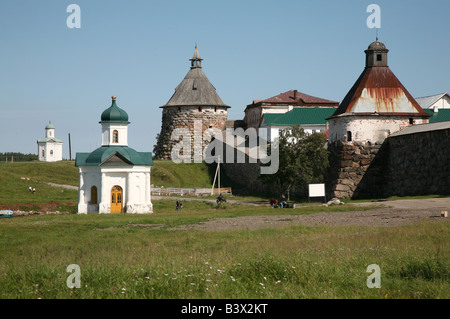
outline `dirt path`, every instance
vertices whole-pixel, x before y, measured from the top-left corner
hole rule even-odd
[[[331,226],[348,225],[371,226],[398,226],[425,221],[438,222],[450,222],[450,217],[441,217],[441,211],[444,210],[450,211],[450,198],[439,198],[435,199],[405,200],[363,203],[355,204],[360,206],[375,205],[382,205],[386,207],[367,211],[339,212],[326,212],[304,215],[287,215],[277,214],[283,211],[276,209],[269,211],[274,213],[274,215],[260,216],[247,216],[231,218],[217,218],[201,224],[187,225],[183,225],[172,229],[175,230],[195,230],[218,231],[241,230],[253,230],[263,228],[283,227],[293,225],[305,225],[309,226],[326,225]]]

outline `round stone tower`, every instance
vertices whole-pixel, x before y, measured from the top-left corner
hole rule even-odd
[[[190,158],[199,158],[210,141],[210,138],[204,138],[205,131],[210,130],[221,131],[225,128],[227,117],[227,109],[230,107],[224,103],[217,93],[215,88],[210,82],[203,71],[201,64],[203,60],[198,53],[197,46],[195,46],[194,56],[190,59],[191,66],[189,71],[181,83],[177,86],[173,95],[165,105],[161,106],[162,110],[162,124],[161,129],[154,152],[155,158],[160,159],[171,159],[172,148],[182,141],[175,135],[173,140],[172,135],[176,129],[182,129],[181,131],[188,132],[191,138],[191,148],[192,152]]]

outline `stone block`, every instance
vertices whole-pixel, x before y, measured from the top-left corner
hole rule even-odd
[[[338,184],[337,184],[335,188],[336,191],[350,191],[350,187],[348,185]]]
[[[354,181],[350,179],[341,179],[343,180],[338,180],[338,184],[347,185],[354,185]]]
[[[343,160],[345,161],[341,161],[340,166],[343,167],[348,167],[352,166],[352,161],[348,160]]]

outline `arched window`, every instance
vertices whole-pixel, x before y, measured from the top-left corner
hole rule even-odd
[[[114,130],[113,133],[113,143],[119,143],[119,134],[117,130]]]
[[[53,150],[50,150],[50,155],[53,155]]]
[[[92,186],[91,189],[91,199],[90,204],[94,205],[97,204],[98,196],[97,188],[96,186]]]

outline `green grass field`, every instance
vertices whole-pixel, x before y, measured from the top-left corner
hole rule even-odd
[[[147,215],[81,215],[71,214],[4,218],[0,218],[0,298],[55,299],[110,298],[114,299],[147,298],[158,299],[187,298],[192,299],[241,298],[292,299],[315,298],[450,298],[450,292],[450,227],[448,223],[425,223],[400,227],[316,226],[296,226],[255,230],[216,231],[172,230],[176,226],[203,223],[214,218],[273,214],[274,210],[263,207],[227,203],[219,208],[211,202],[185,201],[183,212],[175,211],[173,200],[154,200],[154,213]],[[0,163],[0,204],[28,203],[29,207],[52,200],[64,203],[77,203],[77,192],[49,186],[47,182],[62,184],[77,185],[78,173],[72,162],[54,163]],[[208,186],[207,166],[180,167],[178,172],[162,162],[152,179],[167,182],[166,187],[187,183],[185,178],[192,174],[198,175],[192,182]],[[310,214],[321,211],[331,212],[368,209],[347,204],[327,207],[304,207],[300,209],[283,210],[283,214]],[[67,267],[72,264],[79,265],[81,272],[81,288],[67,288]],[[367,268],[371,263],[381,266],[381,288],[367,288],[368,275]],[[37,194],[28,194],[28,187],[30,183],[37,188]]]
[[[63,203],[77,203],[78,191],[51,186],[47,183],[65,184],[74,186],[78,186],[78,171],[73,162],[65,161],[54,163],[37,162],[11,163],[0,163],[0,204],[4,208],[8,208],[8,204],[21,204],[20,206],[14,205],[13,208],[19,208],[23,210],[35,210],[39,204],[51,202]],[[30,193],[28,189],[30,186],[36,189],[36,193]],[[66,209],[61,207],[62,211]]]
[[[154,214],[148,215],[66,215],[0,219],[0,298],[258,298],[278,299],[317,298],[450,298],[449,266],[450,262],[448,241],[450,230],[448,223],[414,225],[399,227],[317,227],[295,226],[276,229],[269,228],[251,231],[196,231],[170,230],[174,226],[204,222],[210,218],[268,214],[268,208],[237,205],[229,205],[224,209],[217,209],[213,204],[204,202],[190,202],[182,212],[174,211],[172,201],[156,201]],[[371,263],[381,266],[381,288],[368,288],[366,282],[369,275],[366,270]],[[67,288],[66,281],[69,275],[66,268],[72,264],[79,265],[81,272],[81,288]],[[298,213],[313,213],[307,209],[289,210]],[[322,208],[331,211],[336,207]]]

